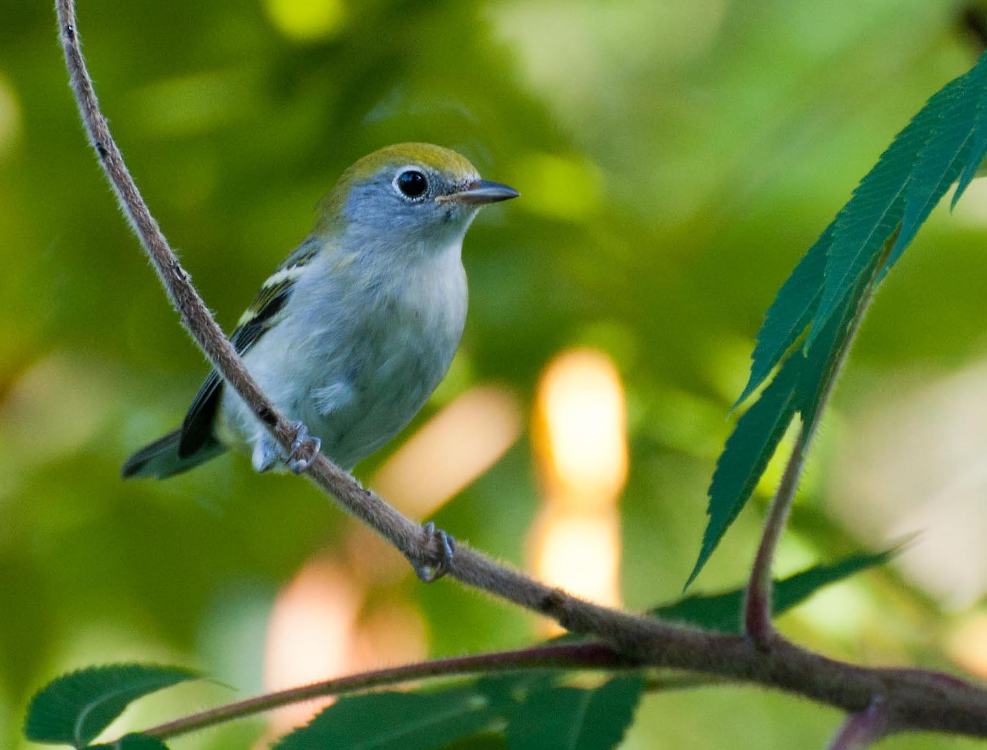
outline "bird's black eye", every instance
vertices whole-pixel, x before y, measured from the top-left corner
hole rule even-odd
[[[428,187],[428,182],[426,177],[421,171],[408,169],[402,172],[398,175],[395,182],[398,189],[405,197],[412,199],[416,199],[424,195]]]

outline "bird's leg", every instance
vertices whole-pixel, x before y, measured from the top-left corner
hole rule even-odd
[[[447,571],[454,555],[455,541],[453,537],[442,530],[435,527],[434,523],[430,521],[423,525],[427,546],[431,546],[433,539],[438,539],[439,551],[436,557],[423,563],[412,562],[415,572],[423,582],[430,583],[442,577]]]
[[[295,434],[290,451],[285,461],[289,469],[296,474],[300,474],[306,470],[319,452],[321,447],[321,439],[309,434],[306,426],[300,421],[295,421],[290,424],[295,429]]]

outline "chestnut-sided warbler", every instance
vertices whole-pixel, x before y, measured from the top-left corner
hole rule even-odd
[[[391,439],[418,412],[447,371],[463,332],[467,305],[467,286],[460,251],[466,230],[482,205],[518,197],[509,186],[483,180],[469,161],[455,152],[430,144],[390,145],[365,157],[347,169],[321,205],[321,216],[314,230],[271,275],[240,320],[230,339],[258,384],[285,416],[311,429],[310,444],[347,469]],[[181,427],[134,453],[123,466],[123,477],[169,477],[198,465],[231,448],[251,452],[254,469],[264,472],[284,460],[297,471],[304,467],[304,460],[285,454],[240,398],[213,371],[202,385]]]

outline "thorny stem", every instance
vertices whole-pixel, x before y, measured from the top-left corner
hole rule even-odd
[[[853,713],[864,711],[879,694],[896,728],[957,733],[987,738],[987,691],[961,680],[925,670],[868,668],[834,660],[779,639],[768,652],[756,648],[749,638],[674,625],[646,617],[594,605],[543,584],[460,544],[447,573],[458,581],[552,618],[569,631],[601,638],[615,654],[648,665],[689,671],[781,689]],[[72,87],[88,135],[114,191],[188,331],[227,382],[287,449],[296,433],[258,387],[202,301],[145,204],[124,163],[97,101],[80,46],[76,25],[74,0],[56,0],[59,31]],[[307,472],[311,479],[413,561],[428,564],[439,554],[438,540],[430,540],[420,527],[357,483],[354,478],[319,453]]]
[[[824,410],[873,295],[878,271],[883,265],[883,259],[898,235],[895,230],[873,269],[864,289],[855,303],[856,307],[835,357],[823,381],[810,421],[801,426],[778,488],[772,502],[752,568],[745,599],[744,620],[745,632],[758,648],[764,650],[770,648],[773,641],[779,637],[772,623],[772,599],[773,593],[772,564],[781,535],[785,527],[804,467],[809,446],[813,438]]]

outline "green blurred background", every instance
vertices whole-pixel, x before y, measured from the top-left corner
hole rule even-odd
[[[539,376],[560,351],[586,346],[610,359],[623,381],[629,470],[621,498],[621,598],[635,609],[677,597],[699,547],[708,478],[729,426],[728,409],[743,384],[754,333],[775,290],[895,133],[936,89],[971,66],[982,46],[961,20],[965,4],[943,0],[536,0],[413,2],[346,0],[91,1],[80,3],[80,30],[110,123],[147,200],[222,324],[231,326],[265,275],[310,229],[316,203],[343,167],[390,141],[426,140],[459,149],[489,177],[515,185],[523,199],[484,212],[467,239],[464,260],[471,282],[471,310],[463,345],[449,378],[412,428],[356,473],[368,480],[417,427],[481,386],[508,398],[506,453],[436,513],[440,526],[505,560],[532,568],[531,531],[545,499],[530,426]],[[141,726],[263,689],[278,674],[297,675],[274,645],[277,622],[301,627],[286,640],[339,651],[324,662],[356,666],[522,645],[546,632],[535,619],[446,582],[425,588],[305,481],[253,474],[242,457],[226,457],[168,483],[119,481],[119,465],[131,450],[176,424],[206,372],[113,202],[78,124],[48,3],[5,0],[0,10],[0,746],[17,749],[26,699],[46,680],[70,668],[129,659],[199,667],[222,683],[178,688],[128,712],[126,727]],[[868,663],[918,664],[987,676],[987,552],[981,541],[987,532],[987,337],[983,329],[987,189],[976,183],[953,215],[939,210],[875,302],[823,430],[776,568],[781,574],[918,533],[899,563],[829,590],[782,621],[791,635],[831,654]],[[625,748],[821,747],[840,719],[836,712],[752,688],[722,687],[646,698]],[[753,552],[771,482],[765,482],[696,585],[709,591],[739,585]],[[175,748],[248,748],[264,734],[262,720],[176,740]],[[888,748],[963,748],[974,743],[937,737],[887,740]],[[302,602],[271,615],[277,600]]]

